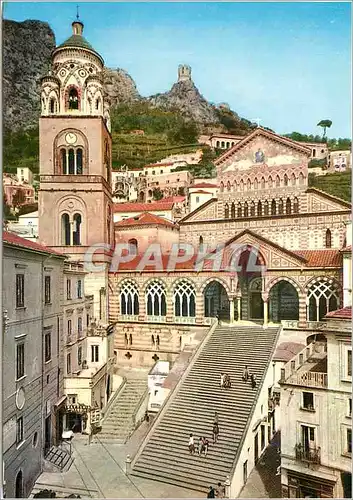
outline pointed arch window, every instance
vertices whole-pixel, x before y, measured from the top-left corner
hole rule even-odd
[[[244,204],[244,217],[248,217],[249,215],[248,203],[246,201]]]
[[[293,213],[299,213],[299,201],[297,197],[295,197],[293,203]]]
[[[261,201],[258,201],[257,208],[257,214],[258,216],[262,216],[262,205]]]
[[[294,186],[296,185],[296,178],[294,173],[292,173],[291,180],[291,185]]]
[[[225,218],[229,218],[229,206],[227,202],[225,205]]]
[[[288,197],[286,201],[286,214],[291,214],[291,201],[289,197]]]
[[[79,97],[77,89],[73,87],[69,90],[68,101],[68,108],[71,110],[78,110],[79,108]]]
[[[281,197],[278,204],[278,212],[281,216],[283,214],[284,210],[284,205],[283,200]]]
[[[247,181],[247,190],[251,190],[251,182],[249,178]]]
[[[220,192],[224,192],[224,184],[222,181],[220,184]]]
[[[271,215],[276,215],[276,201],[274,200],[272,200],[271,207]]]
[[[195,288],[191,283],[186,280],[182,280],[174,289],[174,300],[175,316],[180,317],[180,316],[187,317],[195,317],[196,305],[196,299]]]
[[[235,205],[234,201],[231,205],[231,218],[234,219],[236,215]]]
[[[255,178],[254,183],[254,189],[257,190],[258,188],[258,182],[257,178]]]
[[[243,192],[244,190],[244,183],[242,179],[240,182],[240,191]]]
[[[325,239],[325,244],[326,248],[331,248],[332,246],[332,235],[330,229],[328,229],[326,230]]]
[[[321,321],[328,312],[336,310],[339,308],[339,297],[340,293],[338,284],[331,280],[322,279],[315,282],[316,283],[311,284],[308,290],[308,321]]]
[[[261,189],[265,189],[266,186],[265,179],[263,176],[261,179]]]
[[[238,217],[242,217],[242,207],[241,202],[238,202],[237,211],[237,215]]]
[[[124,283],[122,288],[120,292],[120,311],[121,315],[139,315],[139,295],[137,286],[135,282],[131,281],[128,281]]]
[[[276,179],[276,187],[280,187],[280,178],[277,174]]]
[[[304,175],[301,171],[299,174],[299,185],[303,185],[304,183]]]
[[[288,178],[287,174],[284,174],[284,186],[288,186]]]
[[[228,192],[231,191],[231,184],[229,180],[227,183],[227,190]]]
[[[252,201],[250,207],[250,214],[251,216],[255,216],[255,203],[256,202]]]
[[[52,98],[54,97],[50,98],[49,105],[49,112],[52,114],[56,113],[56,102],[54,98]]]
[[[202,251],[203,249],[203,238],[200,234],[199,241],[199,250]]]
[[[146,298],[147,316],[166,316],[166,297],[165,288],[163,284],[157,281],[154,281],[147,286],[146,293]]]
[[[268,181],[268,188],[271,189],[273,188],[273,181],[271,176],[269,176]]]
[[[264,205],[264,214],[265,216],[269,215],[269,204],[267,200],[265,200]]]
[[[233,186],[233,191],[236,192],[238,188],[237,182],[235,180]]]

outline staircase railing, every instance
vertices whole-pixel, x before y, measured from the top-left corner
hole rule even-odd
[[[156,427],[159,423],[177,395],[179,390],[202,351],[203,348],[218,325],[218,321],[215,317],[213,323],[204,338],[200,343],[195,349],[193,353],[190,361],[185,371],[174,388],[169,394],[165,400],[161,409],[158,415],[154,421],[149,431],[142,442],[133,459],[131,464],[132,470],[136,462],[142,453],[149,440],[150,440]]]
[[[148,402],[149,391],[149,390],[148,386],[140,398],[131,418],[134,426],[133,430],[130,432],[128,437],[126,438],[125,443],[126,443],[136,429],[144,419],[144,414],[142,418],[138,416],[139,412],[144,404],[146,400],[146,398]]]
[[[281,325],[278,329],[276,337],[270,355],[266,364],[264,372],[264,376],[261,381],[257,385],[257,389],[255,395],[254,402],[251,409],[244,431],[240,440],[238,448],[235,455],[230,473],[229,479],[231,484],[242,448],[249,430],[252,419],[255,412],[256,406],[258,402],[258,397],[263,387],[266,377],[267,372],[271,362],[276,349],[277,343],[283,328]],[[230,499],[231,497],[231,491],[230,493]]]

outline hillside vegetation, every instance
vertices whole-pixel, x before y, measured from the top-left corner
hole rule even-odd
[[[313,174],[309,174],[309,186],[314,187],[334,196],[336,196],[346,201],[351,202],[351,173],[350,171],[344,172],[328,174],[323,176],[316,176]]]

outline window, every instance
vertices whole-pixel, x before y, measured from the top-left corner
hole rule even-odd
[[[77,394],[69,394],[68,397],[68,403],[71,404],[76,404],[77,402]]]
[[[196,203],[199,203],[200,199],[199,196],[196,196]]]
[[[67,279],[67,299],[71,299],[71,280],[69,279]]]
[[[244,204],[244,212],[243,210],[244,217],[248,217],[249,213],[248,207],[248,203],[246,201]]]
[[[90,322],[90,316],[88,313],[86,316],[86,320],[87,328],[89,326]]]
[[[271,215],[276,215],[276,201],[274,200],[272,200],[271,207]]]
[[[21,417],[17,419],[16,428],[16,444],[18,445],[23,442],[24,438],[23,425],[23,417]]]
[[[152,316],[166,316],[166,299],[165,288],[163,284],[157,281],[153,281],[155,282],[150,283],[146,289],[147,315]]]
[[[236,216],[236,213],[235,204],[234,201],[231,205],[231,217],[233,220]]]
[[[70,337],[72,333],[72,321],[70,320],[68,320],[67,325],[67,333],[68,337]]]
[[[328,229],[326,230],[325,239],[325,244],[326,248],[331,248],[332,244],[332,237],[330,229]]]
[[[16,306],[17,308],[24,307],[24,274],[16,274]]]
[[[79,148],[68,148],[70,149],[62,148],[60,150],[60,170],[61,174],[66,175],[82,175],[83,171],[83,150],[80,146]]]
[[[82,280],[78,280],[77,283],[77,298],[82,298]]]
[[[24,366],[24,343],[22,343],[16,345],[16,378],[17,380],[24,376],[25,375]]]
[[[82,318],[80,317],[78,317],[77,329],[78,331],[78,337],[81,337],[82,333]]]
[[[81,226],[82,220],[81,215],[76,213],[73,217],[74,226],[73,237],[73,245],[81,245]]]
[[[346,453],[351,454],[352,452],[352,429],[348,428],[350,429],[346,429]]]
[[[225,218],[229,218],[229,205],[227,204],[225,204],[224,215]]]
[[[45,362],[47,362],[51,360],[51,332],[49,332],[45,334]]]
[[[182,280],[176,287],[174,291],[174,300],[175,316],[195,317],[196,299],[195,290],[193,285],[186,280]]]
[[[330,280],[323,278],[314,281],[309,287],[308,292],[308,296],[309,308],[308,306],[309,321],[321,321],[328,312],[338,309],[339,303],[339,285],[334,280]]]
[[[99,360],[99,346],[97,345],[91,345],[91,362],[98,362]]]
[[[71,353],[69,353],[67,354],[66,363],[66,368],[68,376],[70,373],[71,375]]]
[[[313,393],[309,392],[303,392],[302,395],[303,396],[302,401],[302,408],[309,410],[314,410],[314,397]]]
[[[352,375],[352,351],[350,348],[347,352],[347,374],[350,378]]]
[[[70,110],[77,109],[75,110],[79,109],[79,103],[78,92],[76,88],[71,88],[69,92],[68,99],[68,107]]]
[[[45,276],[45,304],[50,304],[51,302],[51,277],[49,276]]]
[[[138,253],[138,243],[136,239],[131,239],[128,241],[129,249],[129,253],[132,255],[137,255]]]
[[[78,361],[78,365],[81,365],[82,361],[82,346],[79,346],[78,349],[78,354],[77,352],[78,359],[77,357]]]
[[[348,403],[348,416],[351,417],[352,415],[352,398],[349,398]]]
[[[120,315],[139,315],[139,296],[137,286],[133,281],[128,281],[123,284],[120,294]]]
[[[299,213],[299,202],[298,198],[295,197],[294,199],[293,206],[293,213]]]

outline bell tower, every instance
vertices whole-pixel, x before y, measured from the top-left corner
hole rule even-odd
[[[83,36],[83,23],[77,19],[72,24],[73,34],[53,51],[51,69],[41,82],[41,115],[39,123],[40,151],[39,230],[39,238],[42,243],[62,253],[74,260],[84,261],[88,251],[93,245],[100,246],[92,257],[91,268],[99,266],[100,271],[89,273],[85,279],[85,293],[95,295],[95,317],[103,322],[107,321],[107,304],[102,302],[102,297],[107,297],[108,275],[110,253],[107,247],[113,243],[112,199],[111,178],[111,136],[109,107],[104,99],[102,77],[104,62],[102,58]]]

